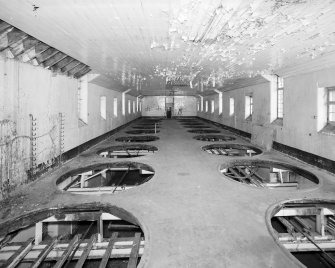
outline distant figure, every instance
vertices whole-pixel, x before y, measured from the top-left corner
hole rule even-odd
[[[182,115],[183,113],[183,108],[181,106],[178,110],[177,116],[178,115]]]
[[[171,114],[172,116],[171,111],[171,107],[168,107],[168,108],[166,112],[166,117],[169,119],[171,119]]]

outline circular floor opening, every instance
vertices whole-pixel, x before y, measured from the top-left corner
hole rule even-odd
[[[264,188],[288,190],[302,190],[315,187],[319,182],[318,178],[313,174],[303,169],[285,163],[259,160],[249,160],[245,161],[236,161],[232,164],[223,164],[220,168],[220,172],[227,177],[235,181],[248,185],[256,187]]]
[[[132,126],[133,129],[138,129],[142,130],[145,129],[149,129],[151,130],[157,128],[155,129],[159,129],[161,127],[158,125],[136,125],[137,126]]]
[[[184,127],[189,126],[207,126],[205,124],[201,123],[182,123],[182,126],[186,126]]]
[[[249,157],[263,153],[261,152],[263,151],[253,146],[238,144],[211,144],[213,145],[208,145],[201,148],[209,154],[213,154],[223,156],[249,156]]]
[[[275,208],[272,214],[270,226],[271,232],[279,244],[296,258],[304,267],[313,268],[324,268],[335,267],[335,201],[311,200],[304,199],[287,202]]]
[[[159,140],[159,137],[155,136],[123,136],[115,139],[116,141],[121,142],[149,142]]]
[[[145,238],[142,230],[134,217],[127,212],[115,207],[97,207],[96,203],[75,208],[49,209],[35,212],[21,216],[12,221],[6,222],[0,226],[0,237],[2,237],[0,244],[0,267],[97,267],[101,265],[107,267],[136,267],[139,262],[144,251]]]
[[[198,129],[210,129],[211,127],[212,126],[200,125],[184,125],[185,128]]]
[[[96,165],[74,170],[71,171],[60,177],[57,181],[57,185],[61,190],[74,193],[83,194],[100,194],[104,193],[108,194],[112,194],[138,186],[148,181],[153,177],[155,172],[153,168],[145,164],[133,162],[115,162],[117,163],[112,163]]]
[[[229,141],[236,140],[236,138],[230,136],[222,135],[198,135],[192,138],[202,141],[213,141],[211,142],[220,141]]]
[[[136,135],[145,134],[155,134],[160,132],[160,130],[148,129],[142,129],[140,130],[130,130],[125,132],[128,134],[132,134]]]
[[[219,130],[209,129],[190,129],[192,130],[188,130],[188,132],[193,133],[199,134],[210,133],[220,133],[220,131]]]
[[[153,154],[154,152],[158,150],[158,148],[154,146],[152,146],[141,144],[132,144],[130,145],[122,145],[112,146],[102,150],[98,151],[98,154],[103,157],[108,158],[126,158],[139,157]]]

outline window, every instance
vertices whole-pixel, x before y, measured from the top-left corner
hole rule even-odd
[[[234,115],[234,98],[229,98],[229,114],[230,116]]]
[[[106,119],[107,112],[106,107],[106,96],[101,96],[100,99],[100,114],[103,119]]]
[[[214,101],[213,99],[211,102],[211,113],[214,113],[215,108],[214,104],[215,106]]]
[[[253,108],[253,99],[252,95],[249,95],[245,96],[245,119],[250,119],[252,118]]]
[[[327,88],[327,123],[330,124],[335,125],[335,87],[330,87],[332,88]]]
[[[88,122],[88,82],[87,77],[86,75],[82,77],[79,82],[78,93],[78,116],[80,121],[87,124]]]
[[[118,99],[116,98],[114,98],[113,103],[113,113],[116,118],[118,114]]]
[[[200,109],[200,104],[201,103],[197,102],[197,110],[199,113]]]
[[[205,112],[208,112],[208,101],[206,99],[205,104]]]
[[[131,114],[131,100],[128,100],[128,114]]]
[[[221,91],[219,94],[219,101],[218,99],[219,103],[219,114],[220,116],[223,112],[223,95]]]
[[[136,106],[135,101],[133,101],[133,113],[135,113],[135,110]]]
[[[277,118],[282,119],[283,117],[283,88],[278,88],[277,91]]]
[[[141,113],[142,111],[142,102],[139,102],[139,109]]]

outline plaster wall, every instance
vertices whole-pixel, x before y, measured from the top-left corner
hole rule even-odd
[[[121,93],[116,91],[88,83],[88,99],[87,106],[88,120],[86,125],[78,119],[78,94],[79,80],[62,75],[57,75],[43,68],[0,57],[0,168],[0,200],[19,185],[29,181],[28,171],[34,163],[36,168],[52,165],[60,152],[61,143],[63,143],[63,151],[69,150],[81,144],[140,116],[139,112],[123,115],[121,111]],[[100,114],[100,96],[106,96],[107,102],[107,116],[104,120]],[[33,162],[31,155],[31,115],[34,120],[35,148]],[[113,101],[114,97],[118,98],[118,117],[113,117]],[[64,140],[60,140],[60,112],[64,120]],[[136,101],[135,97],[126,95],[127,100]]]
[[[198,116],[250,133],[252,136],[252,142],[261,146],[266,149],[270,149],[273,141],[333,160],[335,160],[335,133],[325,133],[321,130],[325,125],[324,119],[326,110],[324,107],[324,87],[335,86],[335,68],[330,68],[305,74],[301,74],[284,78],[284,116],[282,124],[278,124],[274,122],[274,111],[273,102],[275,91],[270,82],[260,84],[232,90],[223,93],[223,113],[219,116],[218,109],[218,93],[203,97],[204,101],[209,100],[209,106],[213,98],[215,101],[215,112],[211,113],[210,106],[207,113],[199,111]],[[252,120],[245,120],[245,96],[249,94],[253,95],[254,108]],[[233,97],[235,101],[235,114],[229,117],[229,98]]]

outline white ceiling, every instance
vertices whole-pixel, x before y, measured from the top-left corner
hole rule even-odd
[[[200,88],[200,83],[210,87],[222,86],[227,79],[246,77],[253,77],[264,72],[270,73],[280,69],[304,63],[335,50],[335,0],[174,0],[34,0],[0,0],[0,18],[31,35],[90,66],[95,73],[102,74],[104,83],[108,85],[108,79],[125,88],[133,88],[135,92],[151,95],[158,94],[165,90],[166,79],[182,79],[177,83],[191,84],[187,91]]]

